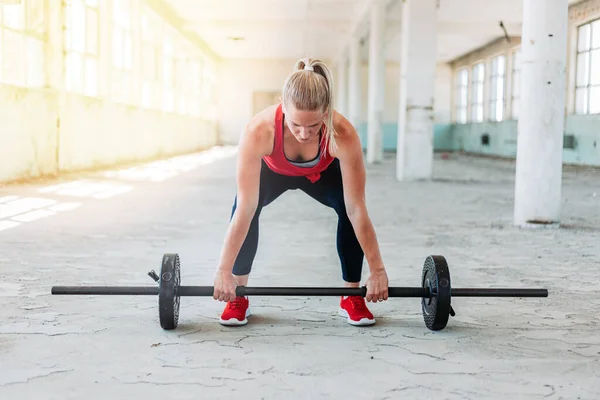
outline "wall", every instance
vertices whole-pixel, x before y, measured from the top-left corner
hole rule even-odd
[[[506,120],[499,122],[486,122],[474,124],[457,124],[452,127],[452,133],[454,149],[472,153],[498,156],[512,158],[516,157],[518,124],[518,120]],[[600,166],[600,115],[567,115],[565,126],[565,141],[563,151],[563,162],[567,164],[580,164],[594,166]],[[487,136],[487,144],[484,143]]]
[[[236,144],[244,128],[253,115],[253,95],[254,91],[280,92],[286,78],[293,69],[296,59],[259,60],[227,59],[221,61],[219,65],[217,89],[218,95],[218,129],[220,138],[223,143]]]
[[[57,125],[58,109],[58,97],[55,91],[35,90],[0,84],[0,182],[20,178],[52,174],[57,171],[57,153],[58,131]]]
[[[220,138],[224,143],[237,143],[241,133],[253,114],[252,100],[254,91],[275,91],[280,92],[286,78],[292,70],[296,60],[224,60],[220,63],[218,91],[219,95],[218,118],[218,126]],[[399,63],[387,62],[385,70],[385,108],[383,114],[384,149],[395,149],[397,136],[397,121],[399,110],[399,92],[400,72]],[[450,124],[451,68],[445,64],[439,64],[436,85],[435,113],[436,124],[436,142],[442,147],[450,146]],[[368,63],[363,63],[361,73],[362,113],[361,117],[363,121],[357,128],[362,141],[366,143],[368,105]],[[335,65],[329,64],[332,74],[336,74]]]
[[[23,88],[7,85],[0,85],[0,159],[0,182],[55,174],[60,171],[69,171],[106,166],[118,163],[145,160],[204,149],[217,144],[216,126],[197,118],[137,108],[72,94],[61,95],[56,90]]]
[[[574,149],[563,149],[563,161],[566,163],[580,164],[600,166],[600,115],[589,115],[585,116],[579,115],[569,115],[566,120],[565,134],[574,136]]]
[[[583,23],[600,18],[600,0],[588,0],[569,7],[567,75],[564,136],[563,162],[569,164],[578,164],[596,166],[600,166],[600,114],[594,115],[576,115],[574,89],[576,77],[577,26]],[[512,158],[516,157],[518,121],[511,117],[510,101],[505,101],[507,117],[504,121],[461,124],[451,125],[451,135],[454,149],[479,154],[487,154]],[[492,56],[502,52],[506,54],[510,67],[513,48],[517,48],[520,43],[520,38],[511,38],[511,44],[502,39],[455,60],[452,64],[453,69],[457,69],[462,66],[469,66],[482,59],[488,59]],[[511,71],[508,67],[506,94],[510,99],[511,91]],[[489,141],[488,145],[483,143],[485,136]]]
[[[12,46],[0,46],[0,59],[15,58],[14,64],[28,66],[20,73],[11,70],[9,62],[0,67],[0,182],[4,182],[56,174],[61,172],[110,166],[121,163],[154,159],[208,148],[218,143],[216,122],[209,122],[203,118],[142,108],[142,82],[180,90],[202,89],[202,93],[193,97],[197,102],[201,96],[200,107],[205,118],[212,118],[202,107],[216,97],[210,82],[206,91],[185,74],[178,70],[177,79],[168,79],[162,68],[168,62],[174,67],[173,59],[154,59],[154,65],[142,56],[142,39],[145,47],[153,44],[157,53],[165,56],[162,48],[167,32],[171,43],[185,50],[186,55],[211,66],[219,60],[200,38],[187,32],[182,21],[163,0],[133,0],[129,16],[133,23],[130,39],[133,43],[130,80],[134,105],[126,105],[111,101],[120,92],[114,88],[126,87],[123,80],[115,81],[113,74],[120,74],[112,58],[114,54],[112,46],[119,43],[119,39],[113,36],[111,1],[98,1],[98,11],[83,10],[88,26],[84,31],[96,33],[97,41],[85,41],[87,60],[84,69],[75,68],[68,56],[73,50],[65,39],[69,17],[76,18],[75,8],[63,9],[65,2],[29,0],[12,5],[23,11],[25,28],[14,30],[17,35],[3,41],[20,39],[23,45],[8,51]],[[76,82],[78,77],[97,90],[91,91],[99,97],[82,96],[83,89],[69,88],[68,81]],[[147,20],[149,29],[154,29],[154,35],[143,34],[141,18],[155,15]],[[162,92],[155,92],[151,99],[159,105],[164,101]],[[209,82],[213,79],[210,71],[206,74]]]
[[[518,122],[515,120],[506,120],[498,122],[488,122],[465,124],[457,124],[452,127],[454,149],[472,153],[508,157],[516,157],[517,133],[517,126]]]
[[[68,170],[109,165],[122,162],[147,160],[204,149],[217,144],[217,133],[214,124],[193,117],[133,107],[99,99],[93,99],[75,95],[66,95],[60,109],[60,170]]]
[[[434,149],[439,150],[453,150],[451,115],[452,70],[449,64],[441,63],[437,65],[434,106]],[[385,97],[385,107],[383,117],[383,141],[384,151],[395,151],[397,146],[399,104],[400,64],[388,62],[386,66]],[[364,148],[366,148],[368,123],[367,118],[368,80],[368,66],[364,66],[363,73],[363,123],[357,128]]]

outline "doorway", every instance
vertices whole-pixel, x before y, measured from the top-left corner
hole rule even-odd
[[[270,92],[258,91],[253,93],[253,114],[255,115],[266,108],[279,103],[280,99],[280,92],[278,91]]]

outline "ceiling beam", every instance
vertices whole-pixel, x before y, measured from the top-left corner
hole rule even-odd
[[[365,29],[368,30],[368,20],[370,13],[371,5],[373,1],[380,1],[378,0],[369,0],[364,2],[357,12],[352,24],[346,36],[340,44],[337,54],[334,54],[332,58],[333,62],[338,62],[348,54],[348,49],[351,42],[356,40],[359,41],[364,37]]]
[[[145,4],[158,14],[162,16],[177,30],[185,37],[197,46],[210,57],[218,61],[220,58],[218,55],[197,32],[187,30],[184,28],[185,22],[184,18],[178,15],[176,11],[168,4],[168,1],[162,0],[146,0]]]
[[[504,30],[500,25],[500,21],[494,22],[486,22],[488,21],[472,23],[474,22],[453,22],[443,21],[438,23],[438,33],[448,35],[495,35],[504,36]],[[521,35],[522,25],[521,23],[505,23],[503,24],[506,29],[509,36],[517,36]]]
[[[258,20],[241,22],[226,20],[220,20],[203,23],[186,23],[183,29],[201,32],[205,35],[214,36],[212,35],[232,36],[267,32],[271,33],[282,32],[302,32],[306,31],[325,32],[354,33],[358,38],[368,36],[369,23],[354,23],[350,22],[307,20],[298,24],[287,21],[262,21]],[[438,25],[438,33],[453,35],[476,35],[480,34],[491,35],[504,35],[500,22],[458,22],[440,21]],[[509,36],[521,35],[522,23],[503,23]],[[386,32],[398,32],[401,28],[401,23],[397,21],[386,21]]]
[[[252,20],[246,21],[222,20],[217,20],[202,22],[189,22],[185,24],[185,29],[201,32],[211,35],[215,34],[228,36],[235,35],[259,33],[267,31],[282,32],[298,32],[311,31],[326,32],[337,31],[342,33],[350,31],[352,27],[351,21],[345,21],[311,20],[307,18],[306,20],[291,21],[289,20],[280,20],[276,21],[270,20]]]

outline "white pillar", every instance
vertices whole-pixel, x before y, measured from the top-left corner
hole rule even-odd
[[[64,36],[65,15],[61,7],[56,6],[54,7],[46,7],[45,14],[44,13],[46,38],[44,45],[45,65],[46,64],[44,75],[45,84],[52,89],[52,92],[57,93],[57,100],[53,105],[56,109],[57,116],[56,124],[54,129],[48,129],[45,139],[48,140],[47,145],[54,147],[55,158],[52,162],[52,172],[56,172],[61,171],[61,162],[62,146],[60,132],[61,119],[65,108],[65,104],[66,94],[65,89],[66,85],[65,78]]]
[[[375,0],[371,7],[369,40],[369,54],[368,119],[366,159],[368,163],[379,162],[383,160],[383,126],[384,80],[385,67],[384,60],[384,43],[385,5],[382,0]]]
[[[362,83],[360,47],[360,42],[358,38],[353,38],[349,47],[349,75],[348,79],[349,99],[349,107],[348,111],[349,115],[349,120],[358,131],[362,118]]]
[[[402,4],[402,20],[400,72],[400,97],[398,129],[396,176],[398,180],[407,180],[428,179],[432,176],[433,154],[434,107],[437,42],[437,0],[405,0]]]
[[[560,220],[563,137],[565,107],[568,0],[523,0],[523,16],[521,64],[521,96],[518,126],[518,136],[515,185],[514,223],[518,226],[558,226]]]
[[[333,102],[338,105],[334,106],[338,112],[343,115],[346,115],[348,106],[348,89],[347,56],[343,55],[339,62],[337,66],[337,79],[335,79],[335,86],[337,87],[336,100]]]
[[[64,74],[65,66],[63,28],[65,24],[65,14],[61,7],[56,6],[54,7],[48,7],[45,12],[45,18],[46,40],[44,46],[46,63],[45,74],[45,83],[53,89],[59,92],[63,92],[65,88],[65,83]]]

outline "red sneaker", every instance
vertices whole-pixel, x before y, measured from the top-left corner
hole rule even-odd
[[[248,322],[247,317],[251,315],[251,312],[249,306],[249,300],[243,296],[239,296],[233,301],[228,302],[219,320],[219,322],[223,325],[231,326],[236,325],[244,325]]]
[[[340,307],[338,314],[343,317],[346,317],[349,324],[359,326],[372,325],[376,322],[372,314],[367,307],[365,297],[357,296],[349,296],[347,297],[342,297],[340,303]]]

